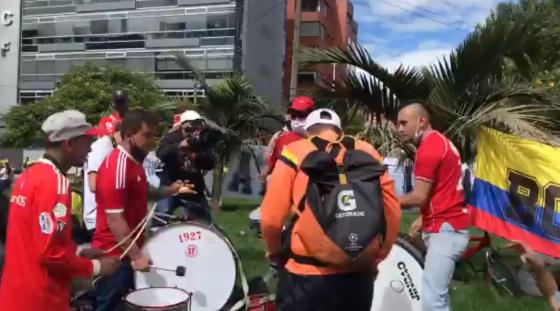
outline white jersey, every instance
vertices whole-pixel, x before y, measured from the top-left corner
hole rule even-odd
[[[91,146],[91,150],[84,165],[84,181],[83,220],[86,227],[89,230],[95,229],[96,223],[96,208],[95,193],[91,192],[89,185],[88,176],[91,173],[96,173],[107,156],[111,153],[114,148],[113,143],[110,136],[104,136],[94,142]]]

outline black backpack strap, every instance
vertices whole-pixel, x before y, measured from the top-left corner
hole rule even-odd
[[[355,146],[356,140],[354,137],[350,136],[344,136],[342,140],[341,139],[341,143],[347,150],[351,150],[355,149]]]
[[[328,146],[329,142],[317,136],[315,136],[310,139],[310,142],[314,144],[317,149],[321,151],[325,151],[327,146]]]
[[[327,147],[331,142],[328,141],[321,138],[317,136],[315,136],[310,139],[310,140],[315,146],[319,151],[326,151]],[[334,159],[342,149],[340,145],[340,143],[332,143],[333,148],[328,152]],[[340,142],[348,149],[344,143],[343,141]]]

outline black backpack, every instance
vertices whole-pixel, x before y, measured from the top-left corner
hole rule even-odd
[[[299,263],[318,266],[351,264],[361,256],[366,262],[376,255],[384,239],[386,224],[380,178],[386,172],[386,167],[368,153],[354,148],[356,141],[353,137],[345,136],[338,142],[332,143],[317,137],[310,139],[317,149],[305,156],[299,167],[299,171],[309,177],[306,193],[298,204],[298,213],[294,214],[283,235],[283,253],[285,259],[292,258]],[[304,221],[302,228],[298,234],[311,257],[298,256],[290,251],[291,233],[297,221]],[[312,236],[321,233],[332,242],[332,247],[327,247],[305,243],[306,238],[313,240]],[[343,148],[346,149],[341,162],[336,160]],[[303,213],[307,207],[312,213]],[[313,217],[319,226],[315,226]],[[328,145],[332,146],[327,153]]]

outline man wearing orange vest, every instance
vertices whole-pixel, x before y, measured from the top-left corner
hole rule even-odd
[[[380,163],[380,156],[370,144],[343,135],[339,116],[333,110],[319,109],[312,112],[306,119],[305,128],[310,138],[297,141],[284,147],[270,178],[269,187],[263,201],[261,213],[261,229],[266,248],[266,256],[272,266],[282,266],[286,269],[280,275],[276,302],[277,310],[346,310],[369,311],[372,303],[373,283],[377,263],[387,256],[398,235],[401,215],[400,207],[394,191],[394,183]],[[289,225],[288,236],[282,233],[283,225],[291,216],[293,225]],[[287,244],[289,248],[287,257],[282,254]]]

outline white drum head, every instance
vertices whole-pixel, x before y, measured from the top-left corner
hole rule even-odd
[[[249,215],[249,219],[253,221],[260,221],[261,218],[260,213],[260,207],[252,211],[251,212]]]
[[[158,308],[174,306],[187,302],[189,298],[189,294],[181,289],[173,288],[146,288],[141,290],[133,291],[125,297],[125,301],[137,307],[148,308]]]
[[[379,264],[378,268],[379,272],[374,285],[374,297],[371,310],[374,311],[397,310],[402,311],[422,311],[421,296],[422,298],[422,283],[423,269],[420,263],[408,252],[400,244],[395,244],[387,258]]]
[[[206,225],[190,222],[182,224],[171,225],[162,229],[149,239],[142,250],[152,261],[154,267],[174,270],[179,266],[184,266],[186,270],[185,276],[181,277],[172,272],[153,269],[149,273],[135,272],[135,285],[137,289],[152,287],[177,287],[193,294],[191,310],[218,310],[223,307],[231,295],[236,279],[236,266],[232,252],[220,234],[211,229]]]

